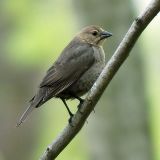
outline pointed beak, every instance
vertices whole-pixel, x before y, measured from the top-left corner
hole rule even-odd
[[[101,34],[101,39],[104,39],[112,36],[112,33],[106,31],[102,31]]]

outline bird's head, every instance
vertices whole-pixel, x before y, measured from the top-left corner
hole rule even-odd
[[[113,33],[110,33],[106,31],[100,27],[99,26],[91,25],[93,26],[89,26],[82,29],[77,35],[77,37],[81,39],[83,41],[93,45],[100,46],[103,44],[104,40],[113,35],[111,34]]]

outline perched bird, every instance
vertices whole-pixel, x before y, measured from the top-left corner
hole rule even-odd
[[[56,98],[60,98],[63,102],[68,111],[70,117],[74,116],[67,105],[66,100],[71,99],[76,99],[80,100],[80,104],[84,101],[80,97],[89,91],[92,86],[100,74],[105,64],[105,55],[103,50],[102,45],[105,39],[113,35],[112,34],[104,30],[98,26],[91,25],[82,29],[64,49],[59,57],[49,69],[46,74],[39,86],[38,90],[34,97],[30,101],[29,107],[27,109],[23,114],[17,124],[17,126],[24,122],[27,117],[35,107],[36,109],[49,100],[54,97]]]

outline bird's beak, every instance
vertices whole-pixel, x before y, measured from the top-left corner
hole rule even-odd
[[[104,39],[112,36],[112,33],[106,31],[102,31],[101,34],[101,39]]]

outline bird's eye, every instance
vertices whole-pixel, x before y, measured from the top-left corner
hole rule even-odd
[[[97,36],[98,35],[98,31],[94,30],[92,33],[93,36]]]

